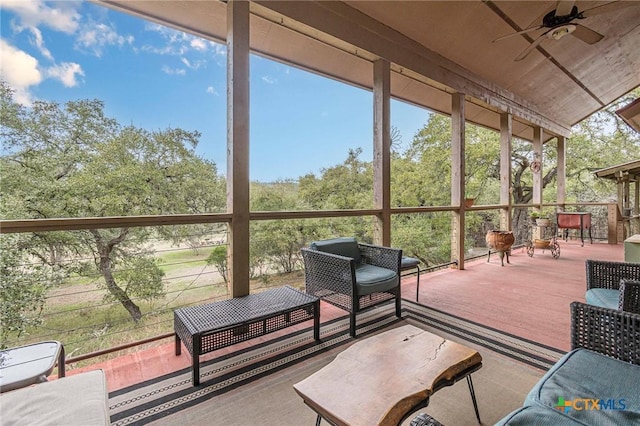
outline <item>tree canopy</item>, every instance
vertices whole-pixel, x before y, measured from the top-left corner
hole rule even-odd
[[[95,217],[215,212],[223,211],[225,207],[224,179],[218,176],[215,164],[198,156],[194,151],[200,136],[198,132],[175,129],[150,131],[131,126],[121,126],[115,120],[105,116],[103,102],[96,100],[69,101],[65,105],[37,100],[30,109],[14,102],[11,89],[3,82],[1,88],[1,134],[4,154],[0,162],[0,177],[3,187],[2,217],[6,219]],[[126,228],[90,229],[85,231],[33,233],[27,245],[30,253],[44,264],[77,271],[92,264],[102,276],[110,297],[122,304],[136,321],[141,318],[141,312],[133,298],[151,299],[163,295],[162,273],[146,242],[153,233],[163,234],[164,229]]]

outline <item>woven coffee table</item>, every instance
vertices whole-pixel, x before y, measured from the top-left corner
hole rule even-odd
[[[181,355],[181,341],[192,355],[193,385],[197,386],[200,382],[199,363],[199,356],[222,348],[260,336],[312,319],[314,320],[314,339],[319,342],[320,306],[319,299],[288,286],[246,296],[196,306],[181,308],[174,311],[175,350],[176,355]]]

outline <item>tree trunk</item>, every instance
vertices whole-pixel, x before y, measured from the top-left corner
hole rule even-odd
[[[98,251],[99,259],[98,267],[104,278],[108,290],[122,305],[129,313],[136,324],[143,317],[140,308],[134,303],[123,289],[118,286],[112,273],[112,261],[111,256],[114,246],[121,242],[125,239],[128,232],[128,228],[123,228],[119,236],[107,242],[104,241],[97,230],[91,230],[96,242]]]

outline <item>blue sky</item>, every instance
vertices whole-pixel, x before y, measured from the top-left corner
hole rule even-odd
[[[196,152],[216,163],[221,174],[226,174],[226,46],[173,30],[89,3],[72,1],[1,0],[0,74],[16,90],[16,99],[26,105],[38,99],[63,103],[70,100],[97,99],[104,101],[106,114],[124,124],[154,130],[179,127],[188,130],[198,130],[202,135]],[[280,179],[296,179],[308,173],[320,174],[321,169],[344,162],[349,149],[363,148],[362,160],[370,161],[372,157],[372,93],[280,63],[251,55],[251,134],[250,169],[251,179],[265,182]],[[400,132],[405,147],[427,119],[428,111],[404,103],[392,101],[391,122]]]

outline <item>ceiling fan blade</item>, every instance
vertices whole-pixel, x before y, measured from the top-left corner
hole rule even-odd
[[[604,13],[608,13],[614,11],[628,7],[636,6],[640,6],[640,2],[632,1],[614,1],[609,3],[608,3],[585,10],[579,13],[579,17],[584,18],[590,17]]]
[[[598,42],[604,38],[603,35],[593,30],[581,25],[577,24],[572,24],[576,26],[575,30],[571,34],[584,42],[588,44],[594,44]]]
[[[495,42],[500,41],[510,37],[530,32],[543,28],[542,24],[537,26],[528,28],[514,33],[513,33],[502,36],[495,39],[492,41]]]
[[[555,14],[557,16],[566,16],[571,14],[575,1],[573,0],[559,0],[556,7]]]
[[[535,40],[523,51],[516,57],[514,61],[518,62],[526,58],[543,40],[546,36],[547,32],[545,32],[545,33],[541,35]]]

